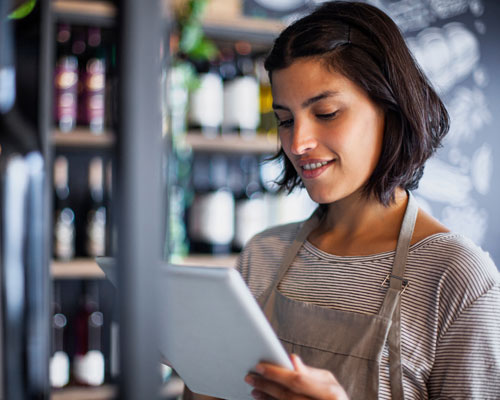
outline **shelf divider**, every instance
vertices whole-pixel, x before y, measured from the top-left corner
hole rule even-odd
[[[56,279],[105,279],[105,274],[93,259],[81,257],[70,261],[52,261],[51,270],[52,277]],[[220,256],[214,256],[207,254],[192,254],[177,260],[172,261],[175,263],[185,265],[216,267],[234,267],[238,256],[237,254],[232,254]]]
[[[105,384],[98,387],[85,387],[69,386],[64,388],[52,390],[51,396],[51,400],[111,400],[116,398],[117,390],[116,386],[112,384]],[[163,385],[160,391],[162,398],[176,398],[181,395],[184,389],[184,382],[177,376],[172,376],[166,384]]]
[[[205,136],[199,132],[191,131],[186,136],[186,143],[196,151],[217,152],[250,153],[265,153],[274,154],[279,148],[279,142],[277,136],[261,134],[257,133],[255,136],[249,137],[243,137],[238,134],[239,133],[220,135],[213,138]]]
[[[56,20],[76,24],[92,25],[107,26],[111,26],[115,25],[117,12],[116,6],[110,1],[94,1],[72,0],[52,0],[52,7]]]
[[[254,44],[260,44],[270,47],[275,39],[285,26],[280,20],[256,18],[241,16],[226,18],[219,18],[211,16],[203,18],[203,29],[207,36],[215,40],[225,40],[230,41],[243,40],[248,41]]]
[[[60,279],[102,279],[106,277],[104,273],[93,259],[89,258],[78,258],[73,260],[65,262],[66,261],[53,261],[51,267],[51,273],[53,278]]]
[[[53,144],[57,147],[86,148],[109,148],[113,146],[115,142],[115,135],[110,131],[105,131],[99,134],[92,133],[89,129],[83,128],[76,128],[76,129],[66,133],[59,130],[53,131],[52,140]]]
[[[114,385],[107,384],[102,386],[96,387],[78,387],[76,386],[53,390],[51,394],[51,400],[110,400],[115,398],[117,390]]]

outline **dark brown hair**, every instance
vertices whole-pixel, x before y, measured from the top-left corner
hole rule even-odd
[[[394,191],[398,186],[408,190],[416,189],[423,173],[424,163],[440,145],[442,139],[449,129],[449,117],[444,105],[413,58],[398,27],[385,13],[373,6],[358,2],[332,1],[322,5],[313,12],[290,25],[280,34],[265,61],[265,67],[272,81],[272,72],[290,66],[295,60],[306,57],[314,57],[324,62],[326,66],[343,75],[363,89],[368,95],[385,113],[385,128],[381,156],[364,189],[366,195],[374,194],[383,204],[388,205],[394,198]],[[296,187],[304,185],[282,149],[272,159],[283,158],[285,169],[277,183],[284,189],[291,191]]]

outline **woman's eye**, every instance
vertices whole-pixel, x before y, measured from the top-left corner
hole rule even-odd
[[[317,117],[324,120],[329,120],[335,118],[337,114],[337,111],[335,111],[335,112],[323,114],[316,114]]]
[[[293,119],[281,120],[277,119],[277,123],[278,127],[289,127],[293,125]]]

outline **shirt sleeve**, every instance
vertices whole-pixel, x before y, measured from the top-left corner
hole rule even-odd
[[[491,399],[498,398],[500,391],[500,286],[497,284],[463,310],[457,318],[443,335],[437,346],[435,358],[429,381],[429,394],[431,399],[445,398],[462,399]]]

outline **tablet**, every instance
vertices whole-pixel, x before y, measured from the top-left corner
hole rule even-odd
[[[252,399],[251,393],[252,387],[244,382],[244,378],[261,360],[293,369],[291,362],[286,352],[239,273],[234,268],[182,266],[168,264],[161,271],[163,301],[160,308],[162,336],[159,349],[192,392],[227,399]],[[98,262],[112,282],[117,282],[111,260],[99,257]]]

